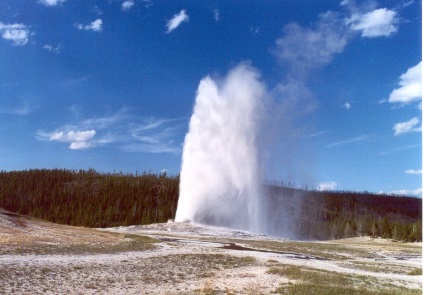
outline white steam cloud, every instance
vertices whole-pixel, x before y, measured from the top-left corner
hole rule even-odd
[[[207,77],[202,79],[198,87],[195,105],[184,144],[180,180],[180,193],[176,216],[178,222],[188,221],[223,226],[279,235],[290,233],[290,225],[297,213],[290,212],[285,204],[280,204],[277,211],[272,200],[264,192],[265,188],[260,185],[262,173],[268,173],[271,165],[278,165],[279,170],[287,170],[288,178],[306,178],[311,168],[311,162],[302,157],[302,167],[296,161],[301,152],[293,146],[302,135],[302,122],[298,119],[316,109],[315,97],[307,85],[311,74],[329,64],[337,54],[341,54],[351,39],[360,33],[362,37],[386,37],[396,33],[398,20],[396,12],[385,8],[377,9],[370,7],[361,10],[355,8],[350,0],[344,0],[341,5],[348,7],[348,15],[330,11],[319,15],[318,21],[311,26],[303,27],[295,23],[284,26],[284,35],[276,40],[273,53],[285,73],[284,79],[268,92],[261,80],[259,73],[252,67],[242,64],[232,69],[224,79],[218,80]],[[189,18],[184,9],[168,21],[166,33],[170,33]],[[327,147],[363,141],[368,137],[363,135],[358,137],[330,144]],[[321,182],[317,188],[321,190],[335,190],[337,182]],[[399,126],[403,133],[412,125],[413,130],[418,123],[414,120],[406,126]],[[343,108],[350,109],[351,103],[344,103]],[[267,171],[261,170],[266,163]],[[292,204],[293,211],[297,208],[296,204]],[[262,148],[267,144],[266,150]]]
[[[220,81],[216,81],[207,76],[199,83],[193,114],[190,121],[189,130],[184,142],[180,187],[180,195],[176,217],[176,221],[188,221],[204,223],[256,231],[263,231],[263,225],[260,219],[260,198],[259,171],[257,141],[263,99],[265,95],[265,87],[260,81],[258,72],[250,66],[243,64],[231,70],[227,77]]]

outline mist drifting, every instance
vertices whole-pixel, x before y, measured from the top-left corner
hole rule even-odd
[[[218,81],[208,77],[202,79],[198,87],[196,100],[189,126],[189,130],[185,138],[183,151],[179,201],[176,216],[176,222],[188,221],[260,232],[266,232],[266,225],[261,219],[261,191],[259,171],[258,137],[266,92],[265,88],[257,71],[246,64],[241,64],[230,71],[224,79]]]

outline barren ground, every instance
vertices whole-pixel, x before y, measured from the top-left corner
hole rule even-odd
[[[203,294],[268,294],[272,293],[307,294],[416,294],[422,294],[422,243],[404,243],[367,237],[321,242],[304,242],[287,240],[220,228],[182,223],[172,223],[102,229],[91,229],[59,225],[11,213],[0,209],[0,294]]]

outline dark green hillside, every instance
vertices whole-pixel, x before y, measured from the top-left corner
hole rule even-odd
[[[334,239],[358,236],[371,236],[389,238],[406,241],[421,241],[422,211],[422,200],[417,198],[380,195],[365,193],[339,192],[327,192],[309,191],[273,186],[267,186],[270,211],[275,210],[271,215],[283,216],[279,219],[274,219],[274,228],[284,228],[285,233],[301,239]]]
[[[85,171],[55,170],[33,170],[13,172],[0,172],[0,207],[10,211],[64,224],[94,227],[108,227],[113,226],[165,222],[175,216],[178,199],[179,185],[179,177],[162,174],[144,173],[140,175],[102,174],[93,170]],[[333,239],[365,235],[386,237],[406,241],[421,241],[421,219],[422,214],[421,199],[346,192],[317,192],[266,185],[263,197],[268,199],[264,209],[270,222],[268,234],[301,239]]]
[[[142,175],[100,174],[93,170],[85,171],[56,170],[34,170],[15,172],[0,172],[0,207],[14,212],[48,220],[54,222],[73,225],[95,227],[104,227],[135,224],[146,224],[166,221],[174,216],[176,209],[178,197],[179,178],[160,174],[143,173]]]

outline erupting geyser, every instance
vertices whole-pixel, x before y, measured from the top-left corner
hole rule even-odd
[[[259,162],[257,142],[261,116],[263,109],[263,101],[266,91],[256,70],[247,65],[243,64],[233,69],[223,80],[217,81],[209,77],[202,79],[199,85],[194,109],[189,126],[189,130],[185,138],[183,151],[179,201],[176,216],[176,222],[188,221],[248,230],[258,232],[266,232],[266,222],[261,221],[261,190],[259,172]]]

